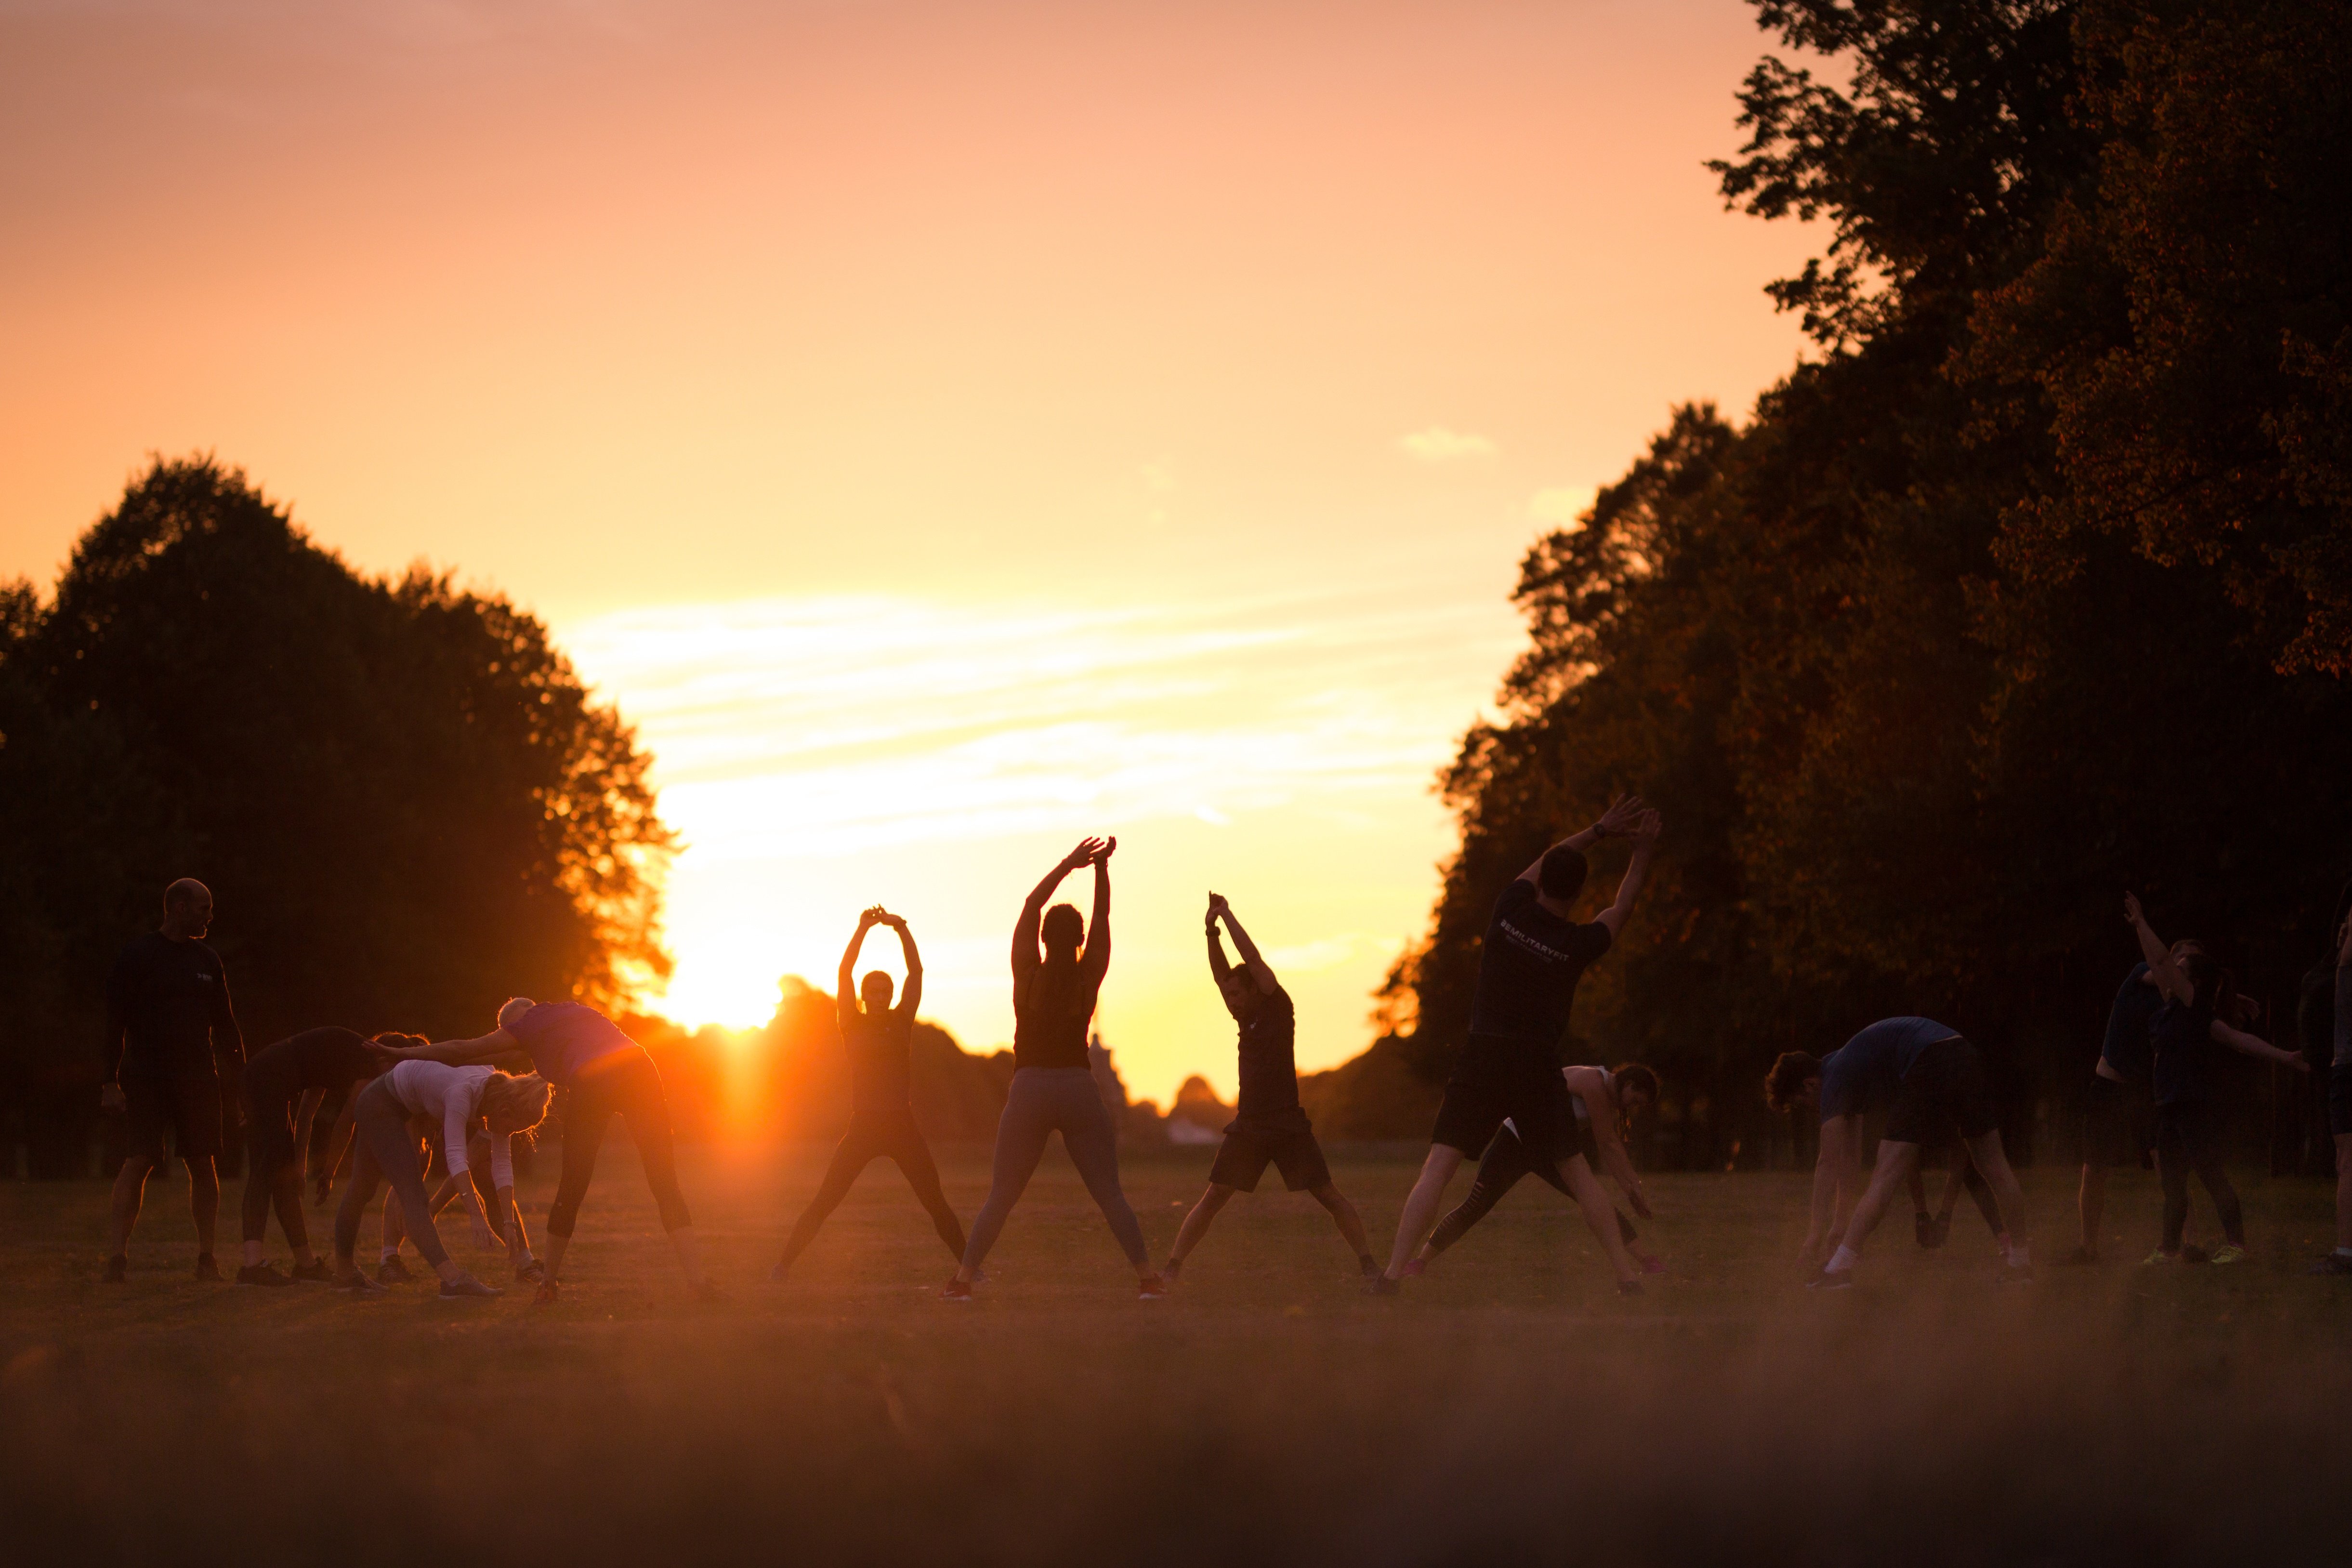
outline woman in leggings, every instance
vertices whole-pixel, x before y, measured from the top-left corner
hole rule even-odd
[[[1066,1151],[1138,1276],[1141,1299],[1157,1300],[1169,1289],[1150,1265],[1139,1226],[1119,1185],[1115,1128],[1093,1077],[1087,1056],[1087,1029],[1109,960],[1108,862],[1117,840],[1085,839],[1036,886],[1024,904],[1013,942],[1016,1068],[997,1132],[990,1193],[972,1226],[960,1267],[940,1293],[949,1301],[968,1301],[980,1268],[1042,1157],[1051,1132],[1060,1131]],[[1045,906],[1064,878],[1087,864],[1095,868],[1092,921],[1084,923],[1073,905]]]
[[[443,1298],[495,1297],[502,1292],[478,1280],[451,1259],[431,1218],[410,1125],[411,1117],[426,1116],[442,1127],[446,1161],[453,1175],[467,1174],[470,1133],[477,1122],[487,1121],[491,1136],[495,1185],[501,1210],[511,1205],[513,1179],[504,1135],[536,1128],[545,1114],[551,1089],[538,1076],[520,1079],[480,1066],[460,1068],[426,1060],[402,1060],[362,1090],[356,1108],[357,1151],[352,1179],[337,1213],[334,1281],[350,1289],[372,1293],[383,1288],[355,1268],[354,1256],[362,1215],[379,1184],[388,1180],[400,1201],[404,1220],[421,1254],[440,1277]],[[493,1245],[487,1210],[469,1181],[463,1185],[478,1246]]]
[[[781,1283],[864,1169],[877,1156],[893,1159],[930,1216],[940,1239],[960,1259],[967,1244],[962,1226],[944,1195],[934,1160],[914,1119],[910,1100],[912,1034],[922,993],[922,966],[916,943],[904,920],[877,906],[865,910],[839,965],[836,984],[837,1020],[850,1070],[853,1109],[850,1123],[815,1193],[796,1222],[769,1278]],[[905,986],[894,1008],[892,978],[880,969],[869,972],[857,990],[853,988],[854,965],[867,933],[878,923],[896,931],[907,969]]]
[[[247,1130],[247,1173],[243,1200],[243,1259],[236,1278],[238,1285],[285,1287],[298,1280],[327,1280],[331,1272],[326,1262],[312,1254],[299,1198],[315,1112],[329,1094],[342,1095],[348,1107],[355,1085],[376,1076],[382,1066],[363,1037],[350,1029],[330,1026],[306,1030],[265,1047],[247,1062],[241,1082]],[[273,1205],[295,1261],[290,1279],[262,1260],[268,1221]],[[327,1165],[331,1170],[340,1152],[331,1148]]]
[[[451,1063],[474,1063],[526,1058],[539,1075],[568,1094],[562,1115],[562,1150],[558,1191],[549,1211],[544,1275],[533,1300],[543,1306],[556,1301],[561,1268],[610,1121],[617,1113],[626,1119],[646,1180],[690,1288],[708,1300],[720,1294],[704,1272],[692,1221],[677,1181],[674,1134],[659,1070],[646,1050],[597,1009],[579,1004],[547,1004],[519,996],[509,999],[499,1011],[496,1029],[483,1037],[438,1042],[405,1054],[412,1058]]]
[[[1583,1153],[1593,1168],[1608,1170],[1638,1214],[1649,1218],[1651,1212],[1619,1132],[1620,1122],[1637,1110],[1656,1104],[1660,1085],[1654,1070],[1639,1064],[1624,1064],[1614,1069],[1575,1066],[1562,1069]],[[1462,1238],[1523,1176],[1532,1173],[1565,1195],[1573,1196],[1553,1165],[1535,1160],[1524,1148],[1516,1128],[1507,1119],[1484,1153],[1471,1191],[1461,1205],[1443,1217],[1404,1272],[1408,1275],[1423,1274],[1438,1255]],[[1616,1215],[1621,1239],[1645,1273],[1664,1273],[1663,1261],[1638,1247],[1638,1232],[1621,1211]]]

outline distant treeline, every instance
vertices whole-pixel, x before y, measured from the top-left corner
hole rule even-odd
[[[669,963],[657,941],[658,870],[672,844],[645,782],[649,761],[611,709],[595,705],[539,623],[501,598],[466,592],[420,569],[396,580],[367,579],[314,543],[238,472],[202,458],[155,462],[81,539],[51,596],[21,581],[0,588],[0,1136],[14,1123],[43,1168],[86,1162],[97,1105],[104,978],[122,942],[158,923],[164,884],[192,875],[215,889],[220,913],[211,939],[226,963],[248,1048],[319,1023],[444,1035],[478,1032],[512,993],[611,1003]]]
[[[2216,944],[2291,1046],[2296,982],[2324,952],[2332,902],[2352,858],[2352,12],[2300,3],[1756,0],[1760,19],[1791,48],[1837,59],[1843,89],[1775,58],[1758,65],[1741,92],[1748,144],[1717,168],[1727,200],[1765,218],[1819,217],[1828,252],[1772,289],[1818,346],[1737,428],[1703,405],[1686,407],[1582,519],[1528,552],[1517,595],[1532,636],[1503,689],[1503,719],[1471,731],[1442,784],[1462,828],[1428,934],[1389,979],[1389,1037],[1318,1087],[1331,1132],[1418,1132],[1465,1028],[1482,931],[1496,892],[1552,836],[1591,820],[1615,789],[1641,790],[1668,818],[1657,874],[1624,942],[1588,977],[1579,1001],[1580,1055],[1649,1060],[1675,1089],[1645,1146],[1664,1162],[1717,1167],[1790,1135],[1764,1115],[1756,1082],[1777,1051],[1829,1048],[1881,1015],[1927,1013],[1987,1046],[2028,1139],[2088,1074],[2108,999],[2137,953],[2119,915],[2122,890],[2141,889],[2159,931]],[[1603,854],[1594,874],[1603,896],[1622,859]]]

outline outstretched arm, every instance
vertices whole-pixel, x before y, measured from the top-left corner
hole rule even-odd
[[[497,1060],[505,1058],[528,1058],[520,1042],[502,1026],[480,1037],[447,1040],[410,1047],[396,1047],[371,1040],[367,1048],[392,1065],[402,1059],[420,1059],[455,1065],[468,1065]]]
[[[874,906],[862,912],[856,931],[842,956],[837,973],[836,999],[837,1018],[845,1030],[859,1013],[853,975],[855,963],[867,932],[879,918],[879,906]]]
[[[2193,998],[2194,989],[2186,974],[2172,958],[2168,948],[2146,921],[2140,901],[2135,893],[2125,893],[2126,919],[2133,927],[2152,977],[2165,999],[2186,1004]]]
[[[327,1194],[339,1176],[343,1160],[355,1134],[355,1109],[363,1081],[355,1083],[347,1090],[335,1122],[330,1132],[322,1163],[317,1173],[317,1203],[322,1207]]]
[[[1601,1165],[1620,1187],[1639,1216],[1649,1217],[1651,1213],[1638,1176],[1619,1132],[1616,1109],[1594,1075],[1592,1084],[1578,1092],[1584,1099]]]
[[[1097,981],[1107,973],[1110,952],[1110,884],[1107,864],[1118,843],[1115,837],[1108,839],[1091,858],[1095,873],[1091,912],[1081,968]]]
[[[2310,1063],[2299,1053],[2287,1051],[2273,1046],[2247,1032],[2236,1028],[2217,1018],[2210,1023],[2210,1037],[2214,1042],[2243,1054],[2305,1072],[2311,1071]]]
[[[910,1022],[916,1017],[923,989],[923,969],[915,940],[903,918],[885,913],[881,919],[896,931],[901,946],[906,973],[898,1010]]]
[[[1621,934],[1630,917],[1642,888],[1662,829],[1662,820],[1657,811],[1644,810],[1633,833],[1636,847],[1612,905],[1599,915],[1598,921],[1609,929],[1612,941]]]
[[[1608,837],[1628,834],[1638,825],[1643,807],[1639,795],[1622,795],[1614,799],[1600,819],[1593,825],[1547,848],[1562,847],[1582,851]],[[1543,856],[1539,854],[1516,879],[1533,882],[1538,880]]]
[[[1025,980],[1039,965],[1039,928],[1043,910],[1057,887],[1069,873],[1092,859],[1100,847],[1101,841],[1091,837],[1084,839],[1041,880],[1025,900],[1013,941],[1012,965],[1016,980]]]
[[[1247,969],[1261,994],[1272,995],[1279,987],[1277,979],[1255,943],[1233,912],[1229,904],[1219,899],[1218,910],[1232,938],[1244,967]]]

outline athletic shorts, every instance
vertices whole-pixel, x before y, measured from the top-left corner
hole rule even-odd
[[[1210,1183],[1252,1193],[1269,1163],[1277,1167],[1286,1189],[1295,1192],[1328,1184],[1331,1179],[1326,1160],[1306,1118],[1302,1114],[1295,1122],[1271,1127],[1235,1121],[1228,1125],[1209,1177]]]
[[[1963,1037],[1956,1037],[1926,1047],[1899,1083],[1882,1135],[1887,1141],[1923,1145],[1936,1142],[1955,1124],[1963,1139],[1974,1140],[1998,1130],[1998,1118],[1978,1048]]]
[[[169,1127],[178,1156],[184,1160],[217,1158],[223,1147],[223,1106],[217,1080],[211,1077],[152,1078],[125,1075],[120,1079],[126,1101],[130,1155],[160,1163],[166,1158],[164,1133]]]
[[[1568,1089],[1558,1069],[1546,1063],[1518,1074],[1471,1083],[1456,1079],[1448,1083],[1432,1136],[1432,1142],[1454,1148],[1472,1159],[1481,1156],[1507,1118],[1514,1123],[1520,1141],[1533,1161],[1556,1164],[1581,1151]]]
[[[2331,1067],[2328,1071],[2327,1095],[2331,1132],[2337,1136],[2352,1135],[2352,1064]]]
[[[2082,1130],[2083,1163],[2090,1165],[2144,1166],[2155,1142],[2155,1106],[2147,1084],[2127,1084],[2094,1074],[2084,1106]]]

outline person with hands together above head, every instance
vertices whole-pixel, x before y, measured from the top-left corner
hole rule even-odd
[[[2219,1116],[2211,1071],[2216,1046],[2308,1073],[2310,1066],[2299,1054],[2280,1049],[2235,1026],[2240,1004],[2232,975],[2201,950],[2176,957],[2150,927],[2137,895],[2126,892],[2125,911],[2163,1002],[2148,1027],[2157,1112],[2157,1161],[2164,1195],[2163,1229],[2158,1248],[2144,1260],[2150,1264],[2180,1261],[2189,1203],[2188,1180],[2193,1170],[2213,1203],[2224,1234],[2224,1244],[2209,1256],[2212,1263],[2231,1264],[2246,1258],[2242,1205],[2221,1163]]]
[[[935,1162],[914,1119],[910,1101],[912,1035],[923,986],[923,968],[917,946],[905,921],[877,905],[865,910],[838,966],[835,997],[838,1024],[850,1070],[853,1105],[851,1121],[816,1191],[797,1220],[770,1278],[780,1283],[869,1162],[886,1155],[896,1163],[933,1221],[940,1239],[960,1260],[967,1243],[962,1226],[943,1194]],[[894,1008],[892,978],[879,968],[866,974],[860,986],[853,987],[854,966],[867,933],[877,924],[893,930],[898,938],[906,967],[905,985]]]
[[[1287,1191],[1307,1191],[1329,1214],[1367,1279],[1378,1272],[1359,1212],[1336,1186],[1298,1098],[1294,1051],[1296,1023],[1294,1004],[1223,896],[1211,892],[1204,924],[1210,966],[1222,998],[1238,1026],[1239,1086],[1235,1119],[1226,1129],[1204,1193],[1182,1222],[1162,1274],[1171,1283],[1217,1214],[1237,1191],[1253,1192],[1268,1163],[1276,1165]],[[1242,963],[1228,963],[1219,931],[1220,921],[1230,934]]]
[[[1605,1251],[1622,1294],[1641,1293],[1636,1269],[1622,1242],[1614,1212],[1582,1152],[1558,1057],[1568,1031],[1575,990],[1585,968],[1607,952],[1630,917],[1655,850],[1663,821],[1636,796],[1619,796],[1597,823],[1544,851],[1501,894],[1485,936],[1467,1041],[1445,1091],[1423,1166],[1402,1214],[1389,1266],[1367,1284],[1373,1294],[1391,1294],[1437,1220],[1445,1187],[1465,1159],[1481,1153],[1508,1120],[1531,1160],[1557,1170]],[[1589,869],[1584,850],[1612,836],[1633,838],[1634,850],[1612,903],[1589,924],[1570,919]]]
[[[959,1268],[940,1294],[948,1301],[969,1301],[980,1269],[1055,1131],[1138,1277],[1140,1298],[1153,1300],[1167,1294],[1167,1284],[1151,1267],[1139,1226],[1120,1185],[1114,1124],[1094,1079],[1087,1055],[1087,1030],[1108,968],[1110,947],[1108,863],[1118,840],[1087,837],[1038,882],[1024,904],[1012,944],[1016,1066],[997,1131],[990,1192],[974,1221]],[[1087,865],[1094,869],[1093,914],[1089,922],[1070,904],[1045,905],[1065,878]]]

